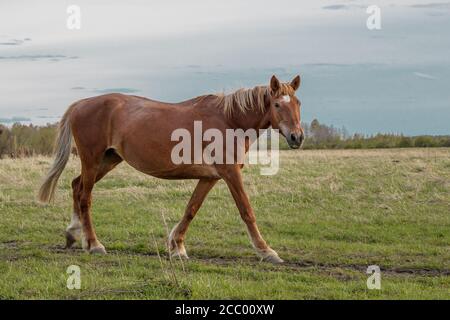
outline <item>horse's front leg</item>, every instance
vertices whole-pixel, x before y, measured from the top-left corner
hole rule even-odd
[[[168,241],[169,248],[171,256],[179,256],[184,258],[188,258],[184,244],[184,240],[186,232],[191,221],[192,221],[207,195],[208,193],[218,181],[217,179],[201,179],[198,183],[186,208],[185,213],[183,217],[179,223],[174,227],[170,233]]]
[[[252,208],[250,205],[248,197],[244,189],[241,173],[241,169],[237,164],[221,167],[220,174],[227,184],[230,190],[238,208],[242,219],[246,223],[248,231],[252,241],[253,245],[263,260],[275,263],[282,263],[283,261],[274,250],[270,248],[262,237],[256,223],[256,218]]]

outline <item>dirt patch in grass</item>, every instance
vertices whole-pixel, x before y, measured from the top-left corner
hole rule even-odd
[[[313,261],[300,261],[298,262],[286,261],[280,264],[272,264],[262,261],[258,261],[258,257],[238,257],[240,258],[217,257],[201,256],[197,255],[195,256],[191,256],[186,262],[192,261],[201,263],[214,264],[220,266],[231,266],[239,264],[243,264],[249,266],[257,266],[266,270],[279,271],[288,269],[298,271],[315,269],[325,271],[332,271],[338,269],[350,271],[366,272],[368,265],[346,264],[331,264],[320,263]],[[415,268],[381,268],[381,272],[388,274],[399,275],[403,274],[407,275],[434,276],[450,276],[450,269]],[[154,253],[141,253],[133,251],[114,250],[110,250],[111,253],[130,255],[143,256],[158,258],[158,255]],[[162,255],[162,257],[168,259],[168,255]],[[69,249],[72,250],[83,251],[80,249]],[[329,274],[336,275],[335,271]],[[178,258],[172,258],[176,261]]]

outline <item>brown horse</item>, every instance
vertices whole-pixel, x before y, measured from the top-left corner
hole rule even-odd
[[[141,97],[118,94],[110,94],[84,99],[72,104],[65,113],[60,123],[56,151],[56,159],[39,191],[39,199],[44,202],[50,201],[54,195],[56,184],[70,156],[72,136],[75,141],[81,162],[81,175],[73,180],[73,210],[72,220],[66,231],[66,240],[68,249],[81,238],[84,249],[91,253],[106,253],[105,248],[97,238],[92,222],[91,211],[91,195],[94,184],[124,160],[130,165],[141,172],[160,178],[169,179],[199,179],[181,221],[172,229],[168,241],[169,249],[173,254],[187,258],[184,242],[185,235],[188,227],[208,193],[221,178],[225,181],[234,199],[242,218],[246,225],[253,244],[262,259],[273,262],[282,262],[277,253],[268,246],[258,230],[254,213],[243,185],[241,174],[242,163],[226,164],[175,164],[171,159],[171,152],[176,143],[171,138],[171,133],[178,128],[184,128],[192,132],[195,121],[202,121],[203,129],[214,128],[224,132],[228,129],[265,129],[270,126],[281,131],[291,148],[300,148],[304,137],[300,122],[300,102],[295,96],[295,91],[300,87],[300,76],[295,77],[290,83],[282,83],[273,75],[269,86],[260,86],[246,90],[242,89],[228,95],[205,95],[184,102],[172,104],[155,101]],[[248,143],[244,147],[248,152]]]

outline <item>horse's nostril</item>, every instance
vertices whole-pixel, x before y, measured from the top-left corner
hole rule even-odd
[[[291,133],[290,137],[291,141],[296,141],[297,139],[296,135],[293,133]]]

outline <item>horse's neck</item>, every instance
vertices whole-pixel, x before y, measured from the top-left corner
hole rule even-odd
[[[267,106],[264,112],[259,111],[258,108],[253,108],[244,113],[237,111],[231,116],[229,122],[234,129],[244,129],[242,130],[256,129],[254,130],[267,129],[270,125],[270,116],[269,112],[270,112]]]
[[[206,108],[209,112],[214,113],[222,117],[223,117],[230,129],[241,129],[245,130],[252,129],[259,131],[259,129],[267,129],[270,125],[270,113],[269,102],[265,100],[265,107],[263,112],[256,106],[251,107],[244,113],[239,110],[234,110],[229,117],[223,111],[223,99],[218,101],[218,97],[214,95],[206,95],[204,96],[198,97],[189,102],[199,108]]]

